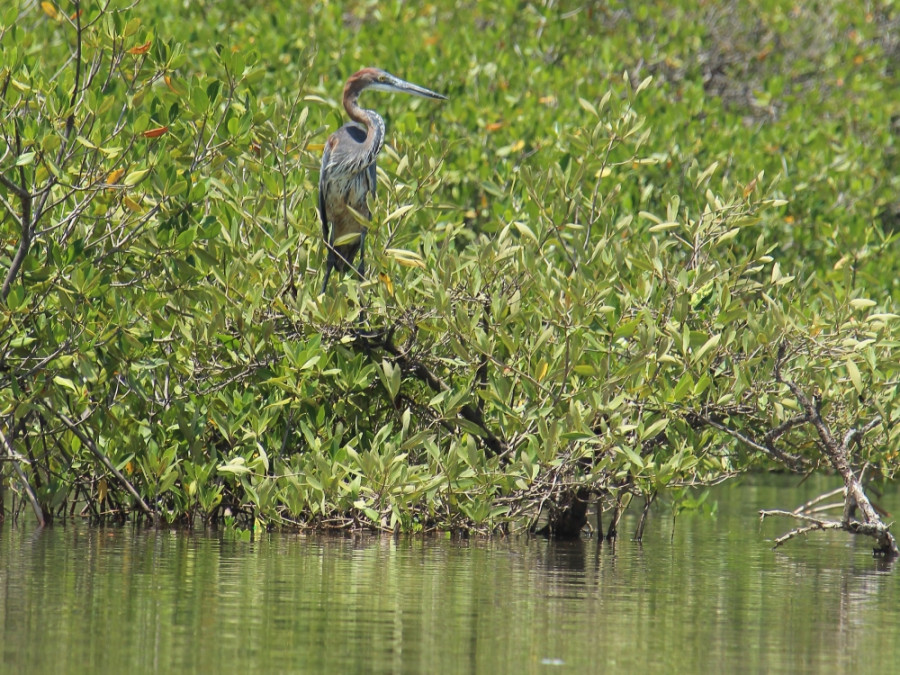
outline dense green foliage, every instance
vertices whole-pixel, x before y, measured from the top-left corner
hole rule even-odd
[[[101,2],[14,2],[0,17],[0,270],[4,278],[0,336],[3,481],[18,491],[29,483],[47,514],[77,507],[96,517],[144,511],[168,521],[220,520],[327,527],[367,526],[404,530],[507,527],[588,499],[623,504],[631,495],[680,497],[685,486],[714,482],[759,465],[806,472],[824,465],[814,426],[796,419],[800,406],[787,381],[813,395],[834,435],[874,422],[854,450],[853,467],[889,479],[897,469],[898,265],[896,258],[897,21],[889,3],[834,2],[809,7],[784,2],[591,4],[491,2],[381,3]],[[450,96],[446,104],[367,93],[361,102],[382,112],[389,126],[369,236],[370,279],[361,285],[346,276],[318,295],[323,254],[315,205],[320,144],[345,119],[339,101],[344,78],[365,64],[379,66]],[[780,347],[783,378],[774,377]]]

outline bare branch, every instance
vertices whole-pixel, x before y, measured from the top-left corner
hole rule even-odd
[[[804,467],[804,462],[801,457],[787,453],[777,448],[774,443],[768,440],[770,436],[774,439],[783,434],[786,429],[773,436],[773,432],[786,426],[787,422],[766,434],[767,444],[763,445],[739,431],[726,426],[706,416],[697,416],[703,423],[727,434],[751,448],[785,464],[790,468],[796,470]],[[788,421],[792,422],[794,418]]]
[[[776,549],[791,539],[809,532],[818,530],[843,529],[842,524],[835,521],[824,521],[802,527],[796,528],[781,536],[774,540],[774,544],[773,549]]]
[[[864,435],[878,426],[882,423],[882,416],[877,416],[861,428],[853,428],[847,431],[843,439],[842,448],[845,453],[848,453],[852,443],[857,441]]]

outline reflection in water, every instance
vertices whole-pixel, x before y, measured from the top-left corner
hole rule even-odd
[[[615,545],[595,539],[560,543],[537,540],[454,541],[443,539],[269,535],[252,544],[224,541],[213,535],[72,526],[31,532],[6,526],[0,529],[0,612],[4,627],[2,672],[228,672],[252,670],[271,672],[596,672],[602,670],[645,671],[886,671],[900,660],[900,608],[895,570],[871,558],[868,542],[829,533],[798,540],[774,553],[766,542],[779,534],[777,523],[757,527],[756,508],[798,502],[806,495],[771,486],[778,480],[767,476],[764,481],[718,490],[718,517],[681,515],[673,525],[670,513],[658,509],[648,524],[643,547],[624,539]],[[623,522],[621,532],[633,531],[634,522]]]

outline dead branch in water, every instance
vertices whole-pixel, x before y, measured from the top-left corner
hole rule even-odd
[[[866,434],[882,424],[882,418],[877,416],[862,426],[848,429],[840,441],[821,414],[822,400],[815,395],[812,399],[794,382],[784,377],[782,370],[786,349],[783,342],[777,356],[774,371],[775,380],[787,386],[801,407],[803,412],[791,420],[794,427],[802,417],[802,422],[811,424],[817,432],[820,450],[843,480],[844,486],[841,490],[829,493],[807,503],[795,511],[765,510],[760,512],[761,519],[773,515],[789,517],[808,523],[791,531],[775,540],[775,548],[794,537],[815,530],[838,529],[855,534],[870,536],[876,540],[875,554],[890,557],[900,556],[900,551],[888,525],[883,522],[866,494],[861,478],[854,472],[851,462],[851,445],[859,442]],[[813,504],[839,493],[844,492],[843,513],[840,520],[821,519],[808,513]],[[862,513],[862,521],[854,517],[857,510]]]

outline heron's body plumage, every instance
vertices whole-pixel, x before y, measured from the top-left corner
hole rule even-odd
[[[319,208],[324,240],[337,242],[354,233],[360,233],[363,227],[356,213],[368,220],[371,216],[367,198],[376,191],[376,158],[383,144],[383,122],[379,125],[381,132],[368,139],[367,130],[354,122],[343,126],[328,139],[323,156],[319,184]],[[360,246],[360,238],[348,243],[334,246],[335,258],[334,267],[340,274],[352,263]]]

